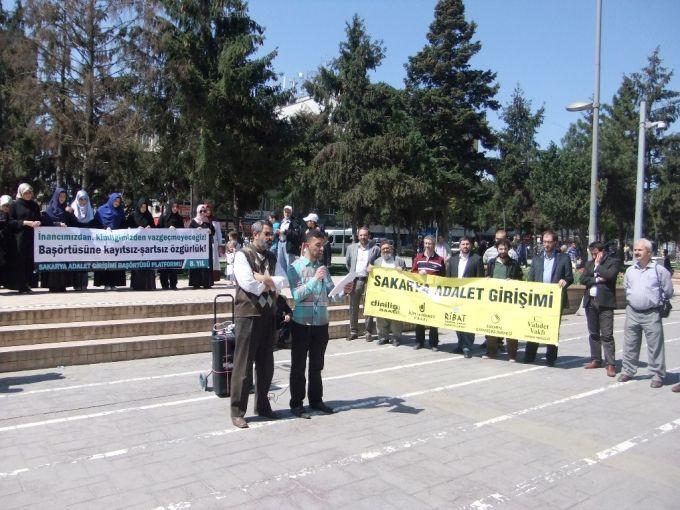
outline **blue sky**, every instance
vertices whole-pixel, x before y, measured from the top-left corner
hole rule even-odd
[[[482,42],[482,50],[473,61],[474,67],[495,70],[501,88],[498,98],[503,105],[507,104],[514,88],[519,83],[535,109],[545,105],[545,119],[537,139],[543,148],[552,140],[558,142],[578,114],[566,112],[564,106],[573,101],[591,99],[594,87],[595,0],[469,0],[465,2],[467,19],[477,22],[477,38]],[[345,23],[356,13],[365,19],[367,30],[374,39],[383,39],[387,57],[374,75],[374,81],[383,81],[402,88],[407,58],[421,49],[434,12],[435,0],[250,0],[250,15],[265,28],[265,50],[279,49],[274,68],[291,79],[300,72],[308,73],[338,54],[338,45],[344,38]],[[680,39],[677,26],[680,19],[680,0],[603,0],[601,100],[608,103],[619,86],[623,75],[638,71],[646,65],[646,59],[656,46],[661,46],[661,56],[667,68],[677,71],[680,67]],[[492,112],[489,117],[494,128],[503,127],[497,116]],[[675,75],[671,84],[672,88],[680,90],[680,77]]]

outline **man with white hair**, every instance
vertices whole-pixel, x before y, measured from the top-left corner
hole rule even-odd
[[[624,328],[624,340],[622,372],[617,380],[624,382],[631,380],[635,375],[640,352],[643,332],[647,343],[648,357],[648,369],[652,375],[651,388],[661,388],[666,374],[663,327],[661,313],[661,304],[663,299],[670,299],[674,292],[670,274],[662,265],[657,264],[651,260],[652,245],[649,240],[643,238],[636,241],[634,245],[634,264],[627,269],[624,280],[624,286],[628,303]]]

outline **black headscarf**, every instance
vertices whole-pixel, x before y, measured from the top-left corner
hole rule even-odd
[[[153,227],[155,226],[153,217],[149,209],[148,201],[144,198],[140,198],[137,203],[135,210],[131,213],[128,219],[128,225],[132,227]],[[146,211],[142,213],[141,210],[142,205],[147,205]]]
[[[165,211],[159,220],[158,227],[161,228],[168,228],[172,226],[176,228],[184,228],[184,221],[182,217],[179,212],[175,213],[171,212],[174,205],[178,205],[177,201],[172,198],[169,202]]]

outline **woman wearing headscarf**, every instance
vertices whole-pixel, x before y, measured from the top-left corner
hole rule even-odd
[[[42,226],[57,227],[75,226],[77,222],[75,218],[71,212],[67,210],[67,194],[65,188],[57,187],[54,191],[51,199],[46,209],[42,214]],[[66,292],[66,287],[72,286],[72,274],[68,271],[47,271],[40,274],[41,286],[49,288],[50,292]]]
[[[38,276],[34,269],[33,245],[34,241],[34,228],[41,226],[41,216],[39,206],[34,200],[33,188],[28,183],[22,183],[18,189],[15,202],[11,205],[9,217],[18,223],[19,229],[14,238],[15,255],[7,261],[6,286],[21,293],[32,293],[31,287],[36,287],[38,283]]]
[[[140,198],[137,203],[135,210],[128,215],[127,222],[128,228],[149,229],[155,227],[154,218],[149,210],[148,201],[144,198]],[[131,271],[131,288],[134,290],[155,290],[156,286],[155,281],[155,269],[137,269]]]
[[[168,228],[173,229],[180,228],[184,228],[184,221],[179,212],[179,207],[177,201],[173,199],[171,199],[168,204],[166,210],[160,218],[158,224],[158,228]],[[173,269],[163,269],[159,271],[160,282],[163,289],[177,289],[178,271]]]
[[[219,253],[219,247],[223,242],[223,238],[220,226],[220,224],[213,215],[214,209],[214,203],[211,201],[206,201],[205,205],[206,209],[206,214],[208,221],[214,226],[214,236],[211,242],[212,260],[212,271],[213,283],[221,279],[221,273]]]
[[[76,221],[75,226],[81,228],[97,228],[102,227],[96,222],[93,208],[88,194],[84,189],[77,192],[75,200],[71,203],[71,208]],[[72,272],[73,287],[77,291],[83,291],[87,289],[88,285],[88,271]]]
[[[114,230],[126,228],[124,207],[121,194],[116,192],[109,195],[107,203],[100,206],[95,214],[95,221],[105,229]],[[111,271],[94,271],[94,286],[104,286],[106,290],[113,290],[117,287],[126,285],[125,270],[115,270]]]
[[[6,279],[7,265],[8,261],[16,257],[16,245],[15,236],[21,227],[21,222],[10,219],[10,212],[12,201],[10,195],[4,195],[0,197],[0,286],[6,285]]]
[[[207,288],[211,288],[213,284],[212,271],[213,260],[212,249],[208,249],[210,257],[209,268],[193,269],[189,269],[189,286],[197,289],[201,287]],[[214,238],[215,229],[213,225],[209,220],[205,204],[202,204],[197,207],[197,213],[188,226],[192,228],[206,229],[210,230],[209,241],[209,246],[212,247]]]

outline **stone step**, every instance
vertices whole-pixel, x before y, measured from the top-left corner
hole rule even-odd
[[[0,326],[47,324],[113,320],[138,319],[165,317],[205,315],[213,314],[213,301],[198,301],[190,302],[177,300],[172,302],[150,303],[142,301],[136,302],[127,301],[118,303],[113,302],[101,303],[78,303],[59,305],[54,304],[24,308],[16,308],[0,309]],[[218,303],[218,311],[230,312],[229,301],[223,300]],[[335,304],[342,306],[348,304],[346,300]]]
[[[0,347],[94,340],[110,338],[122,338],[142,336],[158,336],[198,332],[211,330],[213,325],[213,314],[200,315],[103,320],[93,320],[89,322],[76,322],[4,326],[0,326]],[[340,305],[329,308],[330,320],[333,322],[349,320],[349,306]],[[224,320],[232,318],[230,314],[218,314],[218,320]]]
[[[176,334],[124,337],[76,341],[68,341],[16,346],[0,347],[0,372],[49,368],[72,365],[87,364],[207,352],[211,351],[211,335],[208,329],[197,332]],[[342,320],[329,323],[329,338],[334,339],[345,339],[349,332],[349,320]],[[211,361],[206,356],[206,371],[210,369]],[[412,330],[414,326],[406,324],[406,330]],[[361,319],[360,330],[363,324]]]

